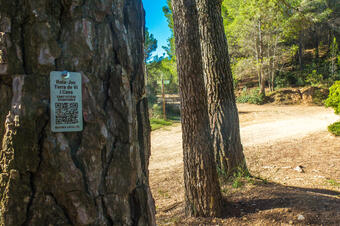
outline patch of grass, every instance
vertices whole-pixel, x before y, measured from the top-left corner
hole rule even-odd
[[[248,170],[242,167],[239,167],[232,176],[227,176],[226,172],[225,171],[218,168],[217,169],[221,184],[230,182],[233,188],[239,188],[246,184],[247,183],[254,183],[253,179]],[[223,191],[221,192],[225,192],[227,191]]]
[[[163,196],[163,198],[169,198],[170,196],[167,191],[159,190],[158,191],[159,195]]]
[[[340,122],[336,122],[328,126],[328,131],[335,135],[336,136],[340,136]]]
[[[167,126],[169,126],[173,124],[173,122],[161,119],[151,118],[150,120],[151,130],[153,131],[161,128]]]
[[[339,183],[333,179],[330,179],[326,181],[332,186],[335,187],[340,188],[340,183]]]
[[[243,186],[244,184],[244,180],[243,182],[242,178],[235,178],[235,179],[232,184],[232,187],[235,188],[239,188]]]
[[[232,183],[232,187],[235,188],[239,188],[243,186],[246,182],[248,183],[252,183],[253,185],[253,181],[251,176],[248,170],[247,170],[243,168],[239,168],[234,174],[232,178],[233,179]]]

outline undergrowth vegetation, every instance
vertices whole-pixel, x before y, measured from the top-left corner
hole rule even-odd
[[[329,97],[326,99],[325,103],[326,107],[332,107],[334,110],[336,114],[340,114],[340,81],[336,81],[332,87],[331,85]],[[340,122],[336,122],[328,126],[328,131],[337,136],[340,136]]]
[[[328,131],[335,135],[336,136],[340,136],[340,122],[336,122],[328,126]]]
[[[173,122],[162,119],[151,118],[150,120],[151,130],[153,131],[161,128],[165,126],[169,126],[173,124]]]
[[[240,95],[236,98],[236,101],[239,103],[247,103],[261,105],[265,103],[265,96],[259,93],[259,89],[247,89],[247,87],[245,87],[242,91]]]

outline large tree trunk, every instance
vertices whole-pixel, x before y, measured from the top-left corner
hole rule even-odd
[[[8,68],[0,74],[0,135],[2,139],[0,171],[0,225],[12,226],[27,225],[151,225],[155,223],[153,202],[148,183],[148,162],[150,151],[149,121],[145,96],[143,59],[144,15],[141,0],[65,1],[45,0],[10,1],[0,0],[1,28],[7,35]],[[83,132],[61,133],[51,133],[49,111],[49,72],[65,70],[81,72],[83,81],[83,105],[84,127]]]
[[[227,41],[224,30],[223,21],[221,14],[221,0],[196,0],[198,9],[201,41],[201,47],[203,55],[204,74],[206,83],[208,100],[208,109],[215,156],[216,163],[220,170],[226,173],[226,176],[231,175],[238,170],[246,170],[245,159],[240,139],[239,120],[233,87],[233,82],[229,59]]]
[[[214,160],[212,142],[210,138],[210,130],[208,113],[207,108],[207,98],[204,84],[202,62],[200,47],[198,19],[195,0],[177,0],[172,2],[174,15],[174,28],[176,44],[176,50],[181,102],[181,110],[183,141],[184,165],[185,199],[185,206],[186,214],[190,216],[216,216],[220,214],[222,205],[221,194]]]

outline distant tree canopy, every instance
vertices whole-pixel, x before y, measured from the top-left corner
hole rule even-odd
[[[240,84],[248,86],[247,81],[257,81],[263,93],[267,86],[272,90],[277,87],[315,85],[324,85],[329,86],[340,79],[340,63],[338,46],[340,42],[340,7],[339,0],[223,0],[222,7],[222,14],[224,21],[224,26],[228,41],[228,45],[235,85]],[[176,61],[173,31],[173,18],[171,0],[167,0],[167,5],[163,9],[172,33],[168,41],[168,47],[163,47],[169,57],[166,65],[175,76]]]
[[[151,55],[147,58],[146,65],[148,76],[148,82],[147,80],[149,102],[152,106],[156,101],[156,95],[161,93],[161,79],[169,80],[169,84],[165,85],[165,92],[170,94],[174,93],[178,93],[178,82],[177,69],[175,49],[175,42],[173,30],[173,20],[172,13],[171,0],[167,0],[167,6],[163,7],[164,14],[167,19],[171,34],[170,38],[168,40],[168,46],[162,46],[166,53],[163,57],[155,56],[151,59]],[[146,42],[152,38],[154,38],[152,34],[147,33]]]
[[[157,41],[154,37],[152,33],[151,35],[146,27],[145,32],[145,39],[144,48],[145,60],[146,62],[150,60],[153,52],[157,49]]]
[[[234,74],[237,79],[243,79],[247,77],[257,76],[261,90],[267,83],[272,90],[277,86],[298,85],[306,85],[311,84],[307,78],[309,74],[311,77],[315,69],[317,75],[322,75],[322,80],[317,82],[322,83],[331,84],[340,78],[340,71],[334,68],[334,60],[339,53],[334,51],[330,54],[334,38],[339,43],[339,30],[336,29],[339,17],[340,3],[336,0],[224,0],[222,12],[224,19],[225,29],[228,39]]]

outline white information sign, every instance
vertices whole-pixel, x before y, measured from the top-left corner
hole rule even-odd
[[[65,72],[58,71],[54,71],[50,73],[50,88],[51,130],[54,132],[74,132],[83,130],[82,105],[82,90],[81,73],[71,72],[63,71]]]

